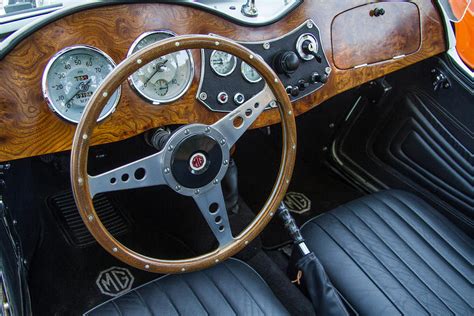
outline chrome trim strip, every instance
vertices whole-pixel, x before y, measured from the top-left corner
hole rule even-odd
[[[257,0],[264,3],[263,7],[260,7],[259,16],[250,18],[243,15],[240,10],[241,1],[234,0],[160,0],[156,3],[167,3],[188,6],[202,9],[209,12],[245,26],[264,26],[275,22],[281,19],[302,4],[304,0],[280,0],[284,6],[275,12],[275,0]],[[19,42],[40,28],[65,16],[87,9],[108,5],[137,3],[137,1],[129,0],[97,0],[79,4],[72,6],[64,7],[35,19],[25,19],[26,24],[18,23],[19,21],[11,22],[16,24],[14,28],[11,28],[11,32],[16,31],[0,43],[0,60],[4,58]],[[265,14],[265,8],[272,9],[271,13]],[[235,11],[229,8],[235,6]],[[5,24],[1,27],[8,25],[9,24]],[[148,3],[144,0],[143,3]]]

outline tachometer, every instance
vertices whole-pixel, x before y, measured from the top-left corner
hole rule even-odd
[[[115,63],[107,54],[96,48],[88,46],[73,46],[64,49],[53,56],[47,65],[43,74],[42,87],[44,97],[51,109],[58,115],[66,120],[74,123],[78,123],[89,100],[95,91],[105,78],[115,67]],[[120,87],[111,97],[100,115],[99,120],[103,119],[113,112],[120,98]]]
[[[194,74],[194,68],[192,56],[189,51],[179,51],[177,52],[163,56],[149,63],[141,68],[129,77],[129,82],[134,89],[138,92],[138,94],[153,104],[159,104],[171,102],[181,97],[187,90],[192,82]],[[138,37],[132,45],[129,51],[128,56],[147,46],[164,39],[175,36],[174,32],[166,31],[154,31],[145,33]]]
[[[235,70],[237,63],[237,58],[231,54],[221,51],[215,50],[211,53],[210,60],[210,65],[213,71],[220,76],[224,77],[229,75]]]

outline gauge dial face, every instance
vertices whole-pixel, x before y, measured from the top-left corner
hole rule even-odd
[[[236,67],[237,63],[237,58],[231,54],[221,51],[214,50],[211,54],[210,59],[210,65],[213,71],[220,76],[224,77],[229,75],[233,72]]]
[[[256,83],[262,80],[262,78],[258,72],[252,67],[246,63],[244,62],[242,62],[241,67],[241,72],[243,76],[248,82],[252,83]]]
[[[43,75],[43,94],[51,109],[62,118],[74,123],[78,123],[88,102],[93,94],[106,77],[115,67],[114,61],[107,55],[103,52],[95,48],[87,46],[76,46],[66,48],[56,54],[49,62]],[[113,112],[120,98],[120,87],[111,97],[99,116],[99,120],[103,119]]]
[[[138,93],[141,97],[154,104],[159,104],[171,102],[181,97],[188,89],[192,82],[194,74],[194,67],[191,52],[182,50],[177,52],[162,56],[144,66],[134,73],[129,79],[130,84]],[[132,45],[129,52],[129,56],[143,48],[164,39],[175,36],[171,31],[156,31],[142,34]]]

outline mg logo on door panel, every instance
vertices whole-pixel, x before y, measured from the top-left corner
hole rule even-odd
[[[125,293],[131,289],[134,281],[134,277],[128,269],[120,267],[113,267],[108,269],[101,272],[97,278],[96,283],[98,287],[102,294],[110,296],[116,296]]]

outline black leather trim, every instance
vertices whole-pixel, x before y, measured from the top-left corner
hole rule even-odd
[[[302,231],[308,246],[319,258],[336,288],[359,314],[368,315],[405,314],[410,315],[429,314],[448,315],[453,314],[472,315],[474,311],[473,291],[473,262],[474,250],[472,240],[429,205],[414,195],[405,192],[392,190],[370,195],[349,203],[309,221],[303,226]]]
[[[86,315],[152,315],[156,314],[163,315],[288,315],[288,313],[271,291],[267,284],[250,266],[239,260],[231,258],[225,262],[206,270],[180,275],[166,275],[100,305],[85,314]]]

